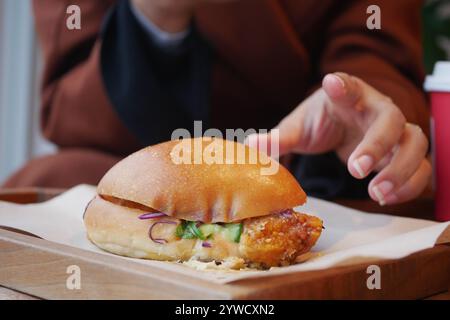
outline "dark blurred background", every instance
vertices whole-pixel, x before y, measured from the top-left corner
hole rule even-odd
[[[450,60],[450,0],[429,0],[424,7],[423,12],[423,42],[425,54],[425,65],[427,73],[431,73],[435,62],[441,60]]]

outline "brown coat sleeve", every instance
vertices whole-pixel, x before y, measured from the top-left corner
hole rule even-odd
[[[386,95],[392,98],[397,105],[402,110],[409,122],[417,123],[428,132],[428,125],[429,113],[425,96],[421,88],[424,75],[423,67],[421,40],[421,10],[423,0],[401,0],[363,1],[352,1],[352,5],[337,16],[331,24],[326,34],[325,41],[326,45],[321,59],[320,68],[322,75],[330,72],[341,71],[360,77]],[[367,7],[372,4],[378,4],[381,10],[381,30],[370,30],[366,28]]]
[[[34,10],[37,30],[44,59],[45,67],[42,88],[42,126],[44,134],[47,138],[61,147],[82,147],[93,148],[121,155],[134,151],[138,146],[137,141],[121,122],[109,102],[103,84],[100,71],[99,55],[101,46],[101,42],[98,37],[103,19],[108,10],[115,2],[114,0],[102,1],[82,0],[72,1],[50,0],[34,0]],[[70,30],[66,27],[67,7],[73,4],[80,6],[81,12],[81,30]]]

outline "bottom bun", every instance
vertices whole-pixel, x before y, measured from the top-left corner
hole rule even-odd
[[[167,217],[142,220],[138,217],[147,212],[137,209],[121,206],[105,200],[97,196],[90,203],[86,209],[84,220],[87,230],[88,238],[98,247],[109,252],[124,256],[156,260],[177,261],[197,260],[202,261],[215,261],[219,262],[236,258],[243,261],[243,265],[258,267],[268,267],[292,264],[299,255],[308,252],[318,239],[322,230],[322,221],[315,217],[288,210],[280,213],[244,220],[241,237],[238,243],[230,240],[222,233],[214,233],[210,239],[204,241],[199,239],[182,239],[176,236],[176,228],[183,220]],[[156,223],[151,232],[153,239],[163,239],[164,243],[158,243],[151,239],[149,229]]]

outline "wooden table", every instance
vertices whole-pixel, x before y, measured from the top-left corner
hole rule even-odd
[[[382,212],[405,217],[410,217],[433,220],[433,211],[434,207],[433,203],[432,196],[429,194],[415,201],[405,204],[388,207],[381,207],[372,201],[364,200],[338,200],[337,203],[354,208],[369,212],[374,212],[378,213]],[[44,201],[49,199],[63,191],[59,189],[43,189],[29,188],[27,189],[0,190],[0,200],[4,201],[8,201],[25,204],[26,203],[32,203]],[[7,300],[11,299],[18,300],[29,300],[38,298],[23,293],[0,286],[0,300]],[[446,291],[427,298],[428,299],[440,299],[450,300],[450,292]]]
[[[41,202],[48,200],[64,191],[63,189],[25,188],[21,188],[19,189],[0,189],[0,200],[23,204]],[[0,286],[0,300],[34,300],[38,298],[13,290]]]

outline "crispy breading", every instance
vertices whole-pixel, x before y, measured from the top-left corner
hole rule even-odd
[[[259,263],[263,266],[274,266],[287,265],[293,263],[297,256],[310,250],[321,234],[323,223],[319,218],[296,212],[292,210],[287,210],[281,213],[250,219],[244,221],[244,230],[241,239],[239,251],[246,260]]]

